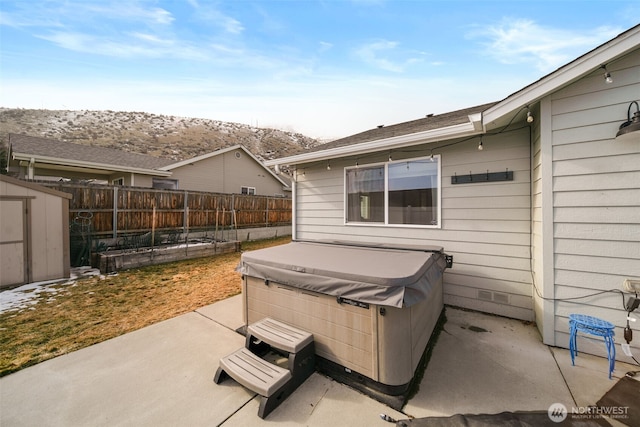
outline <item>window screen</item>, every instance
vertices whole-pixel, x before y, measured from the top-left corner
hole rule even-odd
[[[381,165],[362,167],[349,168],[345,170],[346,211],[346,223],[376,223],[392,225],[414,225],[439,226],[440,181],[439,174],[439,156],[432,157],[392,162]]]

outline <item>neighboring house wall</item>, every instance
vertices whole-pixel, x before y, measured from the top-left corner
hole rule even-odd
[[[31,282],[68,278],[70,272],[69,249],[69,201],[70,195],[30,183],[24,182],[5,176],[0,176],[0,197],[2,233],[1,262],[0,270],[17,272],[16,267],[26,266],[24,276],[15,281],[16,277],[13,273],[8,280],[5,274],[1,274],[0,287]],[[5,235],[12,235],[11,241],[4,241]],[[27,208],[26,212],[19,204]],[[22,262],[19,266],[14,264]]]
[[[187,190],[226,193],[241,193],[241,187],[252,187],[256,189],[256,195],[272,196],[284,194],[283,185],[268,172],[262,165],[258,163],[242,149],[236,149],[201,160],[171,169],[172,173],[171,179],[178,180],[178,188]]]
[[[130,186],[151,188],[153,184],[153,176],[149,175],[127,173],[125,174],[120,173],[120,174],[117,173],[110,176],[108,184],[112,184],[115,179],[124,178],[124,186]],[[166,176],[161,178],[166,179]]]
[[[544,115],[550,116],[550,141],[543,143],[543,152],[552,156],[553,189],[553,246],[555,298],[574,297],[614,289],[621,290],[624,279],[640,277],[640,145],[638,140],[621,142],[614,139],[619,126],[625,120],[629,103],[640,98],[640,49],[607,66],[615,77],[612,85],[604,85],[601,73],[595,73],[551,95],[543,101]],[[600,295],[576,301],[558,301],[555,306],[555,341],[550,344],[566,346],[568,342],[568,315],[576,312],[600,317],[617,325],[616,334],[618,344],[624,341],[622,328],[627,324],[620,294],[608,292]],[[587,351],[604,354],[604,346],[595,345]]]
[[[418,146],[392,153],[393,161],[428,156],[432,153],[441,155],[442,169],[442,227],[438,229],[406,227],[351,225],[344,224],[345,173],[343,168],[355,166],[356,157],[331,160],[329,172],[326,161],[298,167],[296,189],[296,240],[341,240],[364,242],[373,244],[386,243],[443,246],[447,253],[455,256],[453,268],[446,271],[444,279],[445,303],[526,320],[534,320],[530,268],[531,232],[530,137],[528,128],[483,138],[484,151],[477,151],[478,138],[440,149],[434,144]],[[451,180],[452,175],[505,171],[514,171],[514,181],[452,185]],[[366,161],[358,159],[361,165],[387,161],[389,153],[383,152],[378,155],[367,155]]]

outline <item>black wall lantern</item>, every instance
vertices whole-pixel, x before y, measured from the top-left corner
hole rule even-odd
[[[633,101],[629,104],[627,117],[627,121],[620,125],[619,131],[617,132],[616,137],[616,141],[640,141],[640,108],[637,101]],[[631,109],[635,103],[636,110],[632,118],[631,116]]]

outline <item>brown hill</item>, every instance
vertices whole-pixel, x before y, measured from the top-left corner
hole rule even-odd
[[[266,160],[300,153],[321,143],[317,140],[300,134],[274,129],[253,127],[249,125],[205,119],[160,115],[141,112],[45,110],[33,109],[18,109],[0,108],[0,141],[7,145],[9,133],[25,134],[83,144],[121,149],[126,151],[179,160],[187,159],[236,144],[241,144],[259,158]]]

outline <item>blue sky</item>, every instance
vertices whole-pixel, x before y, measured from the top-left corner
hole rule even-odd
[[[220,120],[291,130],[319,138],[337,138],[373,128],[489,102],[500,100],[640,22],[640,2],[615,0],[601,1],[461,1],[324,0],[318,1],[94,0],[2,0],[0,7],[0,107],[136,111]]]

